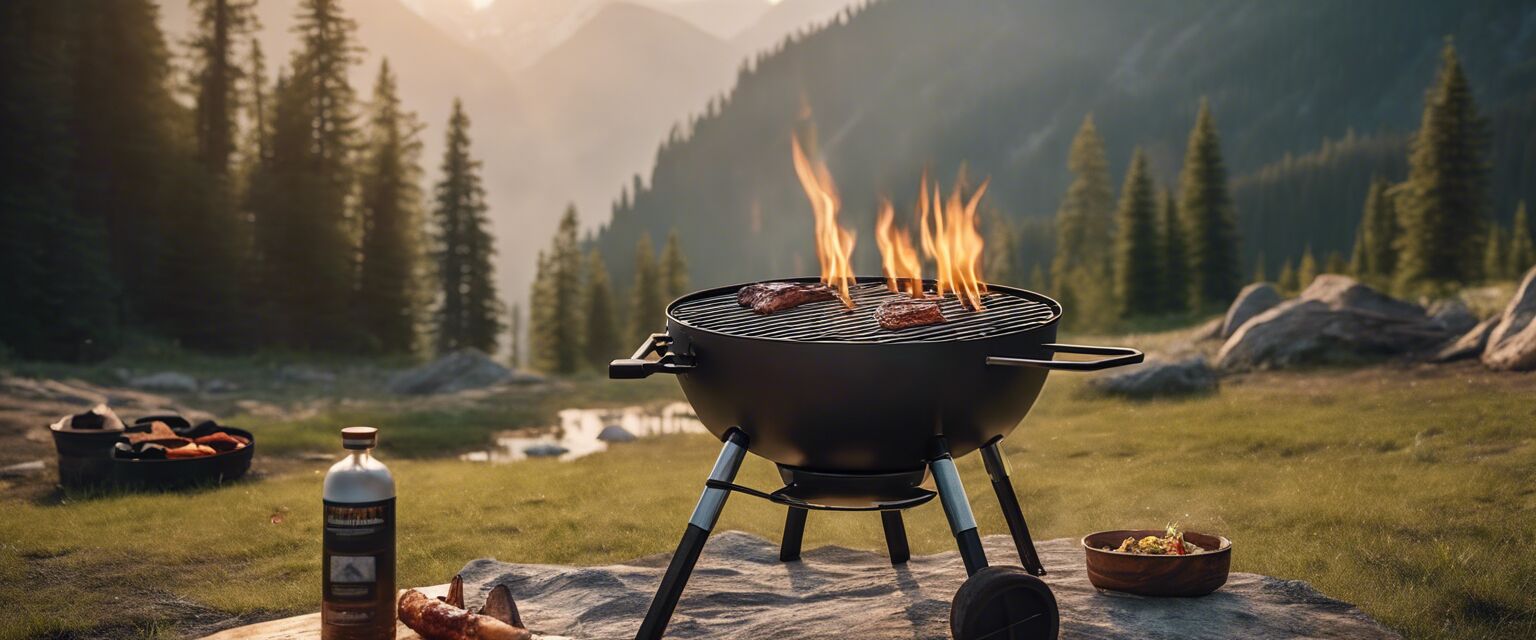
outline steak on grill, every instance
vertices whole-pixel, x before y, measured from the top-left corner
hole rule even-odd
[[[769,282],[752,284],[741,288],[738,293],[737,301],[740,306],[750,308],[756,313],[765,315],[799,306],[811,302],[837,299],[836,291],[825,285],[818,283],[809,283]]]
[[[947,321],[943,314],[938,300],[899,298],[881,303],[873,313],[881,327],[890,330],[896,330],[942,323]]]

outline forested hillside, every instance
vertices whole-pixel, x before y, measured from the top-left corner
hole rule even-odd
[[[1348,247],[1371,173],[1401,171],[1403,149],[1385,151],[1415,129],[1445,36],[1455,37],[1480,111],[1492,117],[1492,211],[1506,220],[1518,199],[1536,197],[1536,157],[1531,152],[1529,121],[1536,76],[1536,38],[1529,27],[1536,9],[1516,0],[1448,3],[1435,1],[1295,2],[988,0],[937,3],[918,0],[879,1],[748,66],[721,110],[708,111],[660,149],[650,178],[617,194],[613,218],[596,242],[620,283],[628,283],[636,238],[643,231],[660,238],[675,228],[690,251],[699,286],[806,271],[814,262],[810,209],[790,170],[789,137],[797,123],[812,121],[843,199],[845,222],[871,241],[876,199],[883,194],[910,203],[924,166],[948,180],[964,164],[973,177],[991,176],[990,204],[1013,219],[1053,215],[1068,181],[1067,146],[1084,115],[1094,114],[1117,185],[1135,145],[1144,147],[1155,182],[1171,187],[1200,97],[1208,96],[1222,142],[1244,236],[1265,234],[1269,225],[1314,219],[1320,227],[1244,244],[1243,265],[1252,265],[1260,245],[1274,264],[1312,239],[1329,248]],[[874,251],[857,251],[856,266],[865,273],[878,270]],[[1317,163],[1339,165],[1339,176],[1305,177]],[[1293,201],[1291,184],[1320,198]]]

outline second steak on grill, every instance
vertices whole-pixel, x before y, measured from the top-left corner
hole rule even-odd
[[[739,290],[737,300],[739,305],[752,309],[756,313],[765,315],[791,308],[811,302],[836,299],[837,295],[835,291],[826,285],[818,283],[813,284],[781,282],[770,282],[747,285]]]
[[[899,298],[883,302],[874,312],[874,316],[883,329],[896,330],[942,323],[947,321],[943,314],[938,300]]]

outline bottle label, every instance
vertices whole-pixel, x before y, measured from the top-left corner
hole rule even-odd
[[[388,624],[393,627],[395,593],[395,498],[365,503],[345,503],[324,501],[323,563],[323,616],[325,625],[368,626]]]

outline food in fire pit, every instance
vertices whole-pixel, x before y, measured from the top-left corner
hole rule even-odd
[[[117,458],[144,460],[175,459],[202,457],[242,449],[250,443],[243,437],[220,431],[216,431],[196,438],[190,436],[207,427],[185,431],[186,435],[179,434],[164,422],[156,420],[148,424],[146,431],[129,431],[126,435],[127,442],[119,442],[115,445]],[[134,428],[141,429],[145,428],[141,423]]]
[[[740,306],[752,309],[756,313],[765,315],[799,306],[811,302],[837,299],[837,293],[828,286],[818,283],[767,282],[748,285],[739,290],[737,300]]]
[[[490,592],[485,605],[478,614],[463,608],[461,579],[456,576],[448,600],[430,598],[415,589],[407,589],[398,601],[398,619],[426,640],[531,640],[532,633],[515,623],[520,622],[508,591],[504,585],[499,585]]]
[[[1138,555],[1187,555],[1207,552],[1207,550],[1192,543],[1185,541],[1183,532],[1175,523],[1167,526],[1163,536],[1146,536],[1138,540],[1132,537],[1127,537],[1118,548],[1103,547],[1103,550]]]
[[[883,302],[874,312],[874,316],[882,328],[889,330],[896,330],[942,323],[947,321],[942,312],[939,301],[922,299],[898,298]]]

